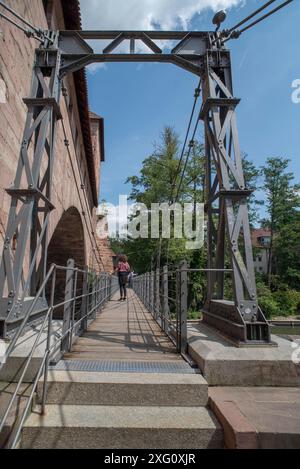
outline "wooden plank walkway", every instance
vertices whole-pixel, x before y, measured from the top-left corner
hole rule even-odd
[[[129,289],[127,302],[118,302],[119,294],[117,293],[98,316],[96,320],[90,325],[87,332],[74,344],[72,352],[64,355],[64,359],[69,360],[100,360],[137,361],[183,361],[180,355],[176,353],[175,346],[160,328],[153,318],[133,291]]]

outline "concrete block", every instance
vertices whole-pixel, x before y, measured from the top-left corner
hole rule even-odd
[[[4,365],[0,369],[0,382],[17,382],[19,379],[27,359],[32,351],[32,348],[40,329],[40,325],[35,326],[31,326],[28,330],[18,341],[14,349]],[[28,383],[33,382],[40,367],[45,353],[46,347],[47,335],[43,332],[24,378],[23,382]],[[57,334],[61,334],[62,321],[53,321],[53,328],[52,345],[57,341]]]
[[[198,365],[209,385],[216,386],[300,386],[300,363],[293,362],[291,353],[295,350],[291,347],[292,342],[277,336],[272,336],[272,340],[277,343],[278,347],[270,347],[266,346],[256,347],[248,347],[238,348],[233,345],[224,339],[216,331],[201,323],[197,325],[190,325],[188,328],[188,350],[190,355]]]
[[[299,449],[300,445],[300,388],[254,387],[217,387],[209,389],[209,400],[210,406],[224,429],[224,438],[226,447],[230,448],[259,449]]]

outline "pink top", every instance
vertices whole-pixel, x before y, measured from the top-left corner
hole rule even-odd
[[[128,272],[130,271],[130,267],[128,263],[129,262],[119,262],[118,265],[118,271],[121,272]]]

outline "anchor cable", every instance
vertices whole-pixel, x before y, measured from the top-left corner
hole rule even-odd
[[[184,156],[186,146],[190,132],[191,127],[195,112],[197,102],[199,98],[201,91],[200,84],[201,86],[201,78],[197,87],[195,90],[194,101],[190,117],[186,134],[184,142],[179,161],[175,174],[172,184],[172,190],[170,199],[169,204],[173,204],[173,196],[178,176],[179,176],[180,171],[182,163]]]
[[[295,0],[286,0],[286,1],[279,5],[275,8],[265,14],[242,29],[240,30],[235,29],[235,27],[230,29],[229,31],[225,31],[222,33],[230,36],[222,40],[222,44],[232,39],[237,39],[244,32],[248,30],[257,24],[264,20],[278,11],[289,4]],[[239,23],[239,25],[243,24],[255,15],[253,13],[246,21],[246,19]]]
[[[31,37],[43,43],[45,38],[52,43],[53,41],[45,32],[42,28],[36,27],[29,22],[13,9],[7,5],[2,1],[0,1],[0,6],[2,7],[20,21],[26,26],[30,28],[29,30],[15,22],[15,21],[2,13],[0,13],[0,17],[1,17],[24,32],[27,37]]]
[[[266,8],[276,1],[277,0],[271,0],[259,8],[242,20],[237,24],[229,29],[228,32],[230,33],[238,28],[251,19]]]
[[[263,20],[267,18],[281,9],[289,4],[295,0],[288,0],[286,1],[275,8],[247,26],[240,31],[241,33],[249,29]]]

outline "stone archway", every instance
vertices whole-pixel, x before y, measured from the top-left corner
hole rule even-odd
[[[69,259],[74,259],[76,268],[83,269],[86,264],[84,233],[82,222],[79,212],[74,206],[65,211],[63,214],[53,234],[48,246],[47,264],[49,269],[52,263],[61,266],[66,266]],[[58,270],[56,275],[55,304],[62,302],[64,300],[66,275],[64,271]],[[82,284],[82,274],[78,274],[77,291],[80,291]],[[63,308],[55,311],[54,318],[61,318],[63,309]],[[49,297],[49,285],[46,291],[48,299]]]

